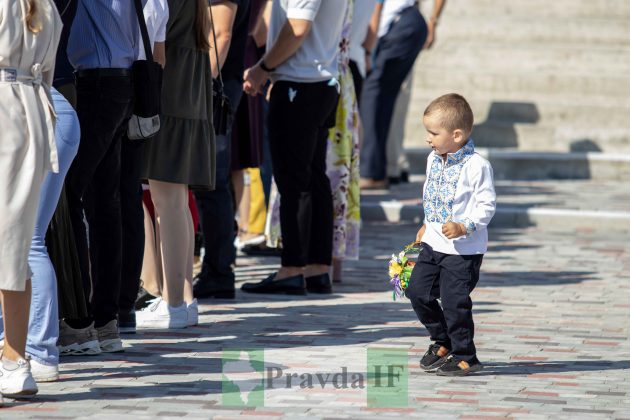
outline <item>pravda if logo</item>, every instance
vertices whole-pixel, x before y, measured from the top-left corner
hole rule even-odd
[[[223,351],[222,360],[222,404],[228,406],[259,407],[264,405],[264,351],[259,349],[232,349]]]
[[[354,370],[345,365],[323,371],[310,369],[304,372],[298,372],[294,369],[277,363],[265,363],[265,352],[261,349],[231,349],[223,351],[222,362],[222,404],[226,406],[247,407],[261,407],[265,405],[265,394],[276,395],[286,390],[293,391],[292,395],[319,389],[335,389],[354,398],[364,396],[367,407],[406,407],[408,403],[408,354],[406,349],[392,348],[367,348],[364,367],[354,366]],[[296,354],[296,361],[301,358]],[[304,358],[310,360],[308,354]]]

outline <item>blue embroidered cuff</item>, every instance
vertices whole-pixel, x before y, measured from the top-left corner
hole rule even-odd
[[[465,217],[465,219],[463,219],[461,223],[463,223],[466,229],[467,235],[471,234],[472,232],[476,231],[476,227],[473,221]]]

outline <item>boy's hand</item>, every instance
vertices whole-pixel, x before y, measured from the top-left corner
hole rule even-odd
[[[425,227],[424,223],[418,231],[416,237],[416,243],[421,243],[423,235],[424,235],[426,229],[426,225]]]
[[[449,239],[454,239],[466,235],[467,232],[465,227],[462,223],[448,222],[442,226],[442,233]]]

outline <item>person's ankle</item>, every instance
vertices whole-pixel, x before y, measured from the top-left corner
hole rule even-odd
[[[311,277],[320,275],[325,274],[330,272],[330,266],[328,265],[316,264],[312,264],[307,266],[306,265],[304,272],[305,277]]]
[[[286,278],[300,275],[304,275],[304,267],[286,267],[282,266],[278,271],[274,279],[275,280],[281,280]]]

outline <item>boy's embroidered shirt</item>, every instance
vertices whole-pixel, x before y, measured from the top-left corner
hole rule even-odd
[[[440,223],[444,224],[452,220],[452,209],[458,182],[462,168],[467,161],[474,153],[474,144],[471,138],[462,149],[452,154],[448,154],[445,163],[441,156],[434,154],[429,173],[427,175],[426,187],[423,196],[423,204],[426,221]]]
[[[494,190],[492,169],[488,161],[475,152],[473,139],[469,139],[466,145],[456,153],[448,154],[446,160],[434,152],[429,155],[427,162],[427,178],[423,191],[424,222],[427,227],[423,241],[431,246],[435,251],[450,254],[469,255],[485,253],[487,249],[487,226],[495,212],[496,202],[496,195]],[[464,224],[468,233],[464,236],[449,241],[442,233],[442,225],[450,221]]]

